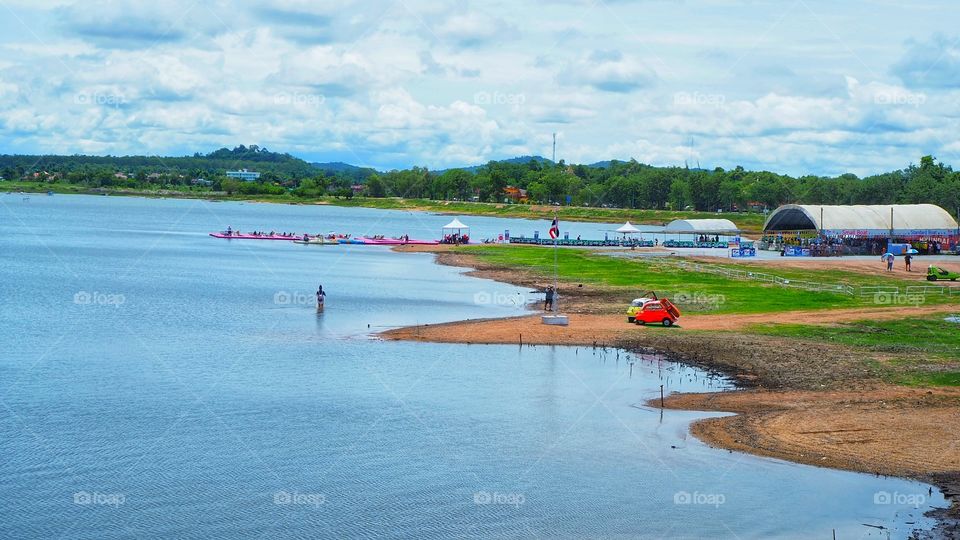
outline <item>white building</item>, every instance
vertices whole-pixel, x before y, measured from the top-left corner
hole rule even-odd
[[[227,171],[226,174],[227,177],[238,179],[244,181],[253,181],[258,180],[260,176],[259,172],[248,171],[247,169],[243,169],[236,171]]]

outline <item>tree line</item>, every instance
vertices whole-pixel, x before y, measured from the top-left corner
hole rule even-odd
[[[205,155],[178,157],[120,156],[44,156],[0,155],[0,175],[5,179],[78,184],[93,187],[143,189],[176,189],[250,195],[284,195],[305,199],[331,195],[341,196],[394,197],[509,203],[530,203],[642,209],[661,209],[711,211],[760,211],[788,203],[817,204],[887,204],[934,203],[953,212],[960,208],[960,173],[931,156],[921,157],[920,164],[863,178],[848,174],[832,177],[808,175],[796,177],[765,171],[750,171],[743,168],[706,170],[681,167],[656,167],[631,161],[612,161],[594,165],[556,163],[542,159],[493,161],[477,168],[434,171],[421,167],[370,174],[370,169],[322,170],[298,158],[257,147],[241,145],[231,150],[224,148]],[[245,182],[226,177],[225,172],[243,167],[262,173],[259,181]],[[516,189],[523,189],[526,197],[518,199]]]
[[[772,209],[783,204],[890,204],[935,203],[953,212],[960,207],[960,173],[930,156],[924,156],[919,163],[900,170],[860,178],[852,174],[830,177],[808,175],[796,177],[765,171],[748,171],[743,168],[706,170],[681,167],[655,167],[633,161],[611,161],[602,166],[570,165],[532,160],[526,163],[490,162],[472,174],[458,168],[436,173],[418,167],[375,175],[367,180],[365,194],[375,197],[395,196],[444,200],[454,199],[505,202],[507,185],[524,189],[529,200],[534,203],[643,209],[661,209],[711,211],[740,211]]]

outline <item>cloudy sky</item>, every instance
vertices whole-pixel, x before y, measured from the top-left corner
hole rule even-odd
[[[189,154],[254,143],[315,161],[341,161],[384,168],[418,165],[441,168],[529,154],[550,155],[551,132],[558,133],[558,157],[575,163],[630,158],[658,165],[745,166],[795,174],[869,173],[904,167],[929,152],[960,168],[960,1],[689,0],[591,0],[448,2],[409,0],[227,2],[222,0],[86,1],[0,0],[0,153]]]

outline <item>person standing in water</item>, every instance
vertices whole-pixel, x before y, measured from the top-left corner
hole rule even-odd
[[[317,311],[320,312],[324,310],[325,294],[321,284],[316,292],[317,302]]]

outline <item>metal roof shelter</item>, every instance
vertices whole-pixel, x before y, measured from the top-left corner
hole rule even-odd
[[[733,222],[727,219],[678,219],[667,224],[664,230],[665,233],[680,234],[716,234],[737,233],[740,231]]]
[[[784,205],[773,211],[764,224],[763,232],[778,231],[793,231],[814,230],[829,235],[868,237],[886,237],[929,236],[952,235],[956,233],[958,226],[957,221],[945,210],[938,206],[930,204],[916,204],[912,205],[855,205],[849,206],[827,205]]]

